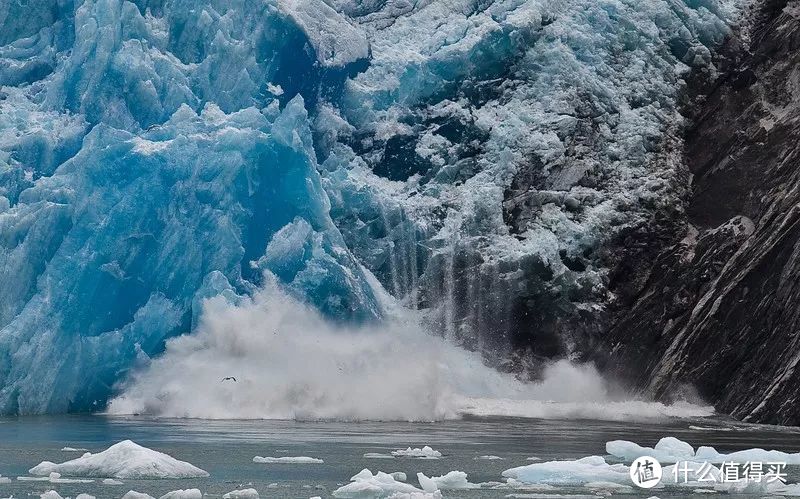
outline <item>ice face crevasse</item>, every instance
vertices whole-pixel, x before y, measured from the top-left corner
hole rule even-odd
[[[581,339],[563,331],[602,305],[609,273],[598,256],[605,241],[669,205],[681,185],[667,144],[680,121],[676,101],[685,74],[693,67],[712,71],[710,49],[726,35],[737,8],[735,2],[518,0],[359,3],[313,0],[274,1],[216,0],[37,0],[0,4],[0,296],[0,413],[33,413],[102,408],[114,386],[136,362],[162,352],[166,338],[193,330],[204,298],[254,293],[269,272],[292,294],[338,320],[361,322],[381,317],[381,309],[363,267],[375,274],[386,289],[412,307],[429,309],[430,321],[450,338],[480,349],[531,346],[537,354],[553,356],[570,352]]]

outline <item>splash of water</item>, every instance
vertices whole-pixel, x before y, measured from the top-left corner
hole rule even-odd
[[[534,416],[547,417],[542,407],[572,407],[571,417],[576,415],[575,403],[590,408],[603,406],[610,389],[592,366],[575,366],[563,360],[547,368],[542,382],[528,385],[484,365],[479,356],[461,349],[436,336],[428,335],[410,313],[380,325],[356,327],[332,324],[311,308],[283,292],[274,282],[235,307],[220,297],[207,300],[197,332],[169,340],[165,353],[131,375],[121,395],[110,402],[109,414],[150,414],[167,417],[431,421],[458,417],[465,412],[487,413],[494,407],[507,407],[512,400],[515,407],[537,407]]]

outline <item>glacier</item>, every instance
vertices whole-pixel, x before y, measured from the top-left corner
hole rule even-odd
[[[609,267],[603,256],[603,244],[673,205],[685,186],[674,148],[682,122],[678,103],[690,71],[715,72],[712,50],[729,32],[744,0],[390,0],[383,2],[336,0],[35,0],[0,3],[0,413],[13,414],[101,410],[135,369],[163,353],[170,338],[195,331],[207,299],[222,297],[234,306],[275,278],[286,292],[335,321],[352,324],[379,322],[386,316],[381,287],[410,308],[423,310],[428,324],[448,339],[501,362],[519,347],[543,357],[575,356],[585,340],[587,314],[600,313],[608,295]]]

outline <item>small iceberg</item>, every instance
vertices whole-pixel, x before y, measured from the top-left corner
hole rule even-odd
[[[145,493],[141,493],[137,491],[133,490],[129,490],[125,495],[123,495],[121,499],[155,499],[155,498]]]
[[[502,457],[494,455],[482,455],[474,458],[476,460],[505,460]]]
[[[90,483],[94,481],[90,479],[79,479],[61,478],[61,474],[56,472],[51,472],[48,476],[44,477],[29,477],[23,476],[17,477],[17,481],[46,481],[52,483]]]
[[[480,488],[481,485],[470,483],[467,478],[467,473],[459,471],[452,471],[442,476],[432,477],[428,477],[422,473],[417,473],[418,480],[423,490],[427,492],[434,492],[438,490],[458,490]]]
[[[373,459],[394,459],[395,457],[394,455],[390,454],[378,453],[374,452],[364,453],[363,456],[364,458]]]
[[[125,483],[123,482],[118,480],[112,479],[104,479],[100,482],[105,485],[122,485]]]
[[[231,491],[223,495],[223,499],[259,499],[259,494],[256,489],[252,488],[248,488],[246,489],[239,489]]]
[[[202,499],[203,494],[199,489],[193,488],[195,489],[185,489],[175,490],[167,493],[161,496],[160,499]]]
[[[54,490],[48,490],[40,495],[40,499],[64,499],[59,493]]]
[[[688,443],[673,437],[663,437],[653,448],[641,446],[633,442],[623,440],[607,441],[606,448],[607,453],[626,462],[631,462],[641,456],[650,456],[662,463],[672,464],[683,461],[707,462],[717,464],[725,462],[745,463],[750,462],[780,462],[789,465],[800,465],[800,453],[788,453],[780,451],[756,448],[727,453],[720,453],[714,447],[702,446],[696,450]]]
[[[505,477],[513,479],[526,484],[543,484],[565,486],[577,486],[600,481],[617,483],[626,485],[631,483],[628,467],[623,464],[608,464],[602,456],[590,456],[575,460],[551,461],[531,464],[506,470],[501,474]]]
[[[425,494],[426,492],[411,485],[398,480],[390,474],[379,471],[375,475],[368,469],[364,469],[352,477],[349,483],[333,491],[332,495],[339,499],[374,498],[395,497],[394,494]],[[428,497],[428,496],[421,495],[412,497]],[[403,495],[398,497],[411,497]]]
[[[0,484],[11,483],[11,479],[7,477],[2,477],[4,476],[0,475]]]
[[[89,450],[84,448],[64,447],[60,451],[67,452],[89,452]]]
[[[391,452],[392,455],[398,457],[407,457],[425,459],[438,459],[442,457],[441,452],[434,450],[429,446],[425,446],[421,448],[413,448],[409,447],[406,449],[399,449]]]
[[[125,479],[149,479],[192,478],[209,476],[207,472],[189,463],[178,460],[166,454],[143,447],[129,440],[126,440],[113,445],[106,450],[95,454],[88,455],[59,464],[45,461],[29,470],[30,474],[43,476],[55,473],[70,476],[103,478],[107,477]]]
[[[255,456],[252,461],[256,463],[281,464],[320,464],[325,462],[321,459],[304,456],[291,457],[287,456],[283,457],[267,457]]]

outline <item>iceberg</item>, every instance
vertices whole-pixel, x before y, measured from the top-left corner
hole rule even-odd
[[[601,481],[627,485],[631,483],[628,467],[623,464],[608,464],[602,456],[589,456],[576,460],[551,461],[526,465],[505,470],[502,474],[505,478],[510,478],[526,484],[541,484],[561,486],[576,486]]]
[[[259,494],[256,489],[252,488],[248,488],[246,489],[239,489],[231,491],[223,495],[223,499],[259,499]]]
[[[53,474],[82,477],[109,477],[125,479],[154,479],[207,477],[208,473],[188,463],[176,459],[166,454],[143,447],[129,440],[125,440],[113,445],[104,451],[58,464],[47,461],[42,462],[28,471],[34,475],[48,475],[52,478]]]
[[[145,493],[141,493],[137,491],[133,490],[131,490],[127,492],[127,493],[123,495],[121,499],[156,499],[151,496]]]
[[[281,464],[317,464],[325,462],[321,459],[304,456],[290,457],[291,456],[277,457],[267,457],[255,456],[252,461],[256,463]]]
[[[720,453],[714,447],[704,446],[698,447],[696,451],[691,445],[674,437],[663,437],[653,448],[641,446],[633,442],[623,440],[607,441],[606,448],[607,453],[626,462],[631,462],[640,456],[651,456],[663,463],[675,463],[681,461],[707,462],[717,464],[725,462],[745,463],[750,462],[779,462],[791,465],[800,465],[800,453],[790,453],[774,450],[766,450],[758,448],[748,449],[727,453]]]
[[[421,448],[413,448],[409,447],[406,449],[399,449],[391,452],[392,455],[396,457],[407,457],[425,459],[438,459],[442,457],[441,452],[434,450],[429,446],[425,446]]]
[[[161,496],[159,499],[202,499],[203,495],[199,489],[180,489],[178,490],[171,491]]]
[[[428,492],[434,492],[438,490],[458,490],[480,488],[481,485],[470,483],[467,478],[467,473],[459,471],[452,471],[440,476],[428,477],[422,473],[417,473],[418,480],[422,489]]]
[[[362,471],[350,478],[350,483],[338,488],[332,493],[334,497],[341,499],[374,498],[386,498],[390,497],[394,494],[423,494],[426,492],[411,485],[395,479],[392,475],[379,471],[375,475],[368,469],[363,469]]]

